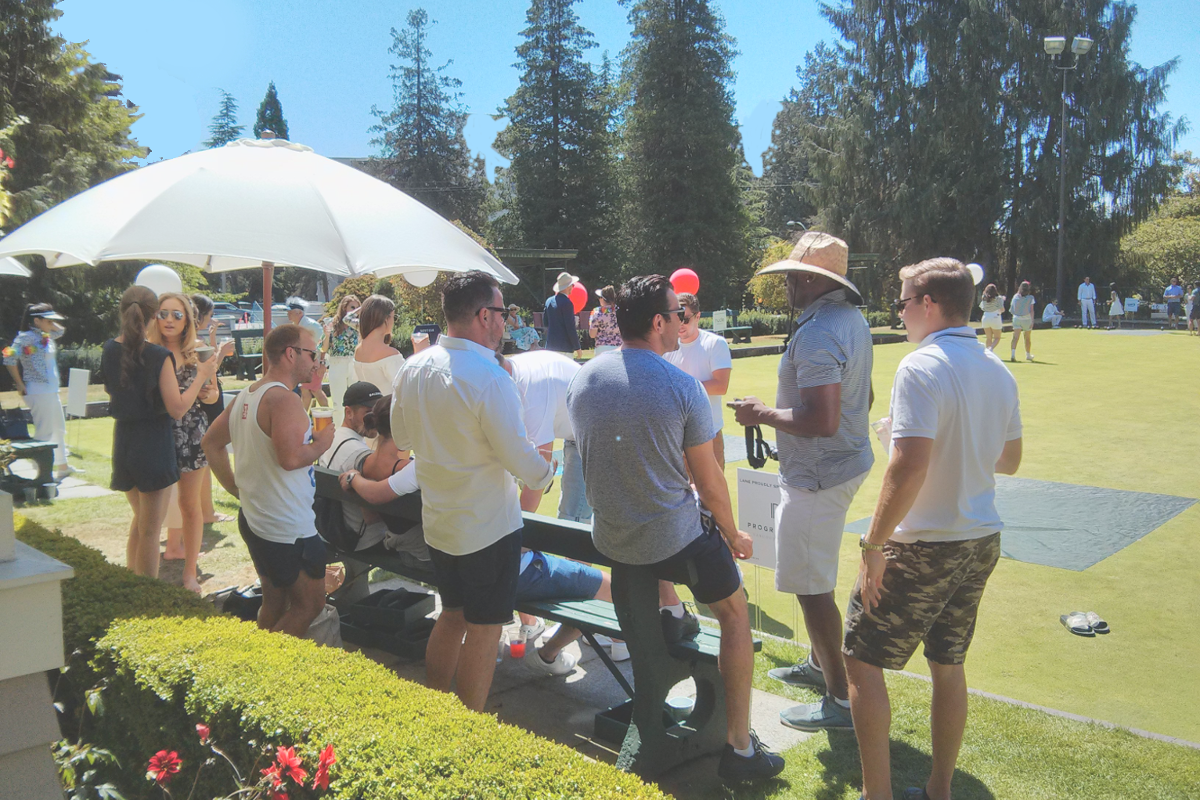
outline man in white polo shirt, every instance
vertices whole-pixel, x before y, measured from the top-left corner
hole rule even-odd
[[[515,476],[534,489],[548,485],[555,471],[527,437],[521,400],[514,381],[495,361],[494,351],[500,344],[507,314],[497,280],[487,273],[475,270],[450,276],[443,289],[442,303],[448,331],[436,344],[406,360],[395,380],[391,418],[393,439],[399,450],[413,450],[422,498],[422,522],[443,606],[429,641],[426,654],[428,685],[442,691],[454,690],[468,709],[482,711],[490,689],[502,627],[512,619],[519,573],[522,519]]]
[[[890,708],[883,669],[901,670],[921,643],[934,681],[932,772],[924,788],[911,788],[904,796],[947,800],[967,717],[967,689],[963,667],[985,585],[999,558],[1001,521],[995,506],[995,473],[1014,474],[1022,457],[1022,434],[1017,383],[1002,362],[978,340],[968,321],[975,295],[974,279],[961,261],[940,257],[903,268],[899,309],[909,340],[921,345],[901,361],[893,384],[890,458],[868,534],[862,541],[861,572],[848,607],[843,648],[849,681],[851,706],[863,773],[863,797],[873,800],[892,798],[889,748]]]
[[[1088,328],[1095,328],[1097,324],[1095,305],[1097,294],[1095,286],[1091,282],[1090,277],[1085,277],[1077,291],[1077,298],[1079,302],[1082,317],[1081,322],[1081,327]]]
[[[700,310],[696,296],[690,293],[682,293],[677,296],[680,306],[686,311],[680,327],[678,349],[663,354],[665,359],[701,382],[711,407],[714,427],[713,451],[722,472],[725,466],[723,440],[723,397],[728,389],[732,368],[730,348],[724,337],[699,327]]]

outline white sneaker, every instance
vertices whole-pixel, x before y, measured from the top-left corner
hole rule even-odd
[[[562,676],[570,673],[575,669],[578,658],[562,649],[554,660],[548,663],[542,658],[540,653],[536,648],[531,648],[525,659],[526,665],[535,671],[555,676]]]
[[[626,642],[612,642],[610,649],[610,656],[612,661],[617,662],[622,662],[630,659],[630,655],[627,646]]]
[[[520,627],[520,633],[525,642],[530,645],[536,646],[538,638],[545,632],[545,623],[539,618],[534,618],[538,621],[533,626],[522,624]]]
[[[1026,357],[1026,361],[1031,362],[1035,360],[1033,355],[1031,354],[1027,354]]]

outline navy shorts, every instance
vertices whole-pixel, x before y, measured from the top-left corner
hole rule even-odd
[[[517,601],[532,601],[554,599],[593,599],[602,584],[603,578],[601,571],[595,567],[575,561],[533,551],[531,562],[519,576],[516,597]]]
[[[467,623],[483,625],[503,625],[511,622],[516,599],[521,551],[521,531],[517,530],[479,551],[461,556],[452,555],[438,550],[432,546],[428,548],[434,568],[437,586],[444,609],[461,609]]]
[[[1177,301],[1168,301],[1167,306],[1168,316],[1182,316],[1182,303]]]
[[[261,538],[250,529],[243,513],[239,509],[238,520],[239,532],[248,549],[257,573],[261,579],[278,588],[286,588],[295,583],[301,570],[312,579],[324,579],[327,560],[327,549],[323,540],[316,535],[299,539],[291,544],[276,543]]]
[[[650,565],[655,576],[660,579],[687,586],[698,603],[709,604],[728,598],[741,587],[741,576],[730,550],[723,539],[715,522],[708,515],[701,515],[702,533],[682,550],[667,559]]]

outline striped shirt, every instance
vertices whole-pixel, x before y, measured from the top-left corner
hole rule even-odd
[[[822,296],[808,306],[798,320],[797,329],[780,363],[776,406],[780,408],[801,408],[800,390],[836,383],[841,383],[841,413],[837,432],[832,437],[801,437],[778,431],[777,438],[782,483],[791,488],[815,490],[836,486],[869,471],[874,460],[869,438],[869,400],[873,359],[871,335],[867,321],[855,306],[850,303],[845,290],[839,289]]]

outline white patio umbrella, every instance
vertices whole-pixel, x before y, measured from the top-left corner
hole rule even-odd
[[[51,268],[118,260],[164,260],[193,264],[211,273],[263,266],[265,305],[269,306],[273,266],[298,266],[343,276],[413,274],[414,282],[428,281],[430,271],[484,270],[505,283],[519,280],[498,260],[450,222],[406,194],[358,170],[318,155],[305,146],[277,139],[247,140],[153,164],[108,180],[48,210],[0,240],[0,256],[40,254]],[[264,316],[264,329],[270,329],[270,310]]]
[[[32,274],[28,269],[15,259],[14,258],[0,258],[0,275],[11,275],[24,277],[28,277]]]

